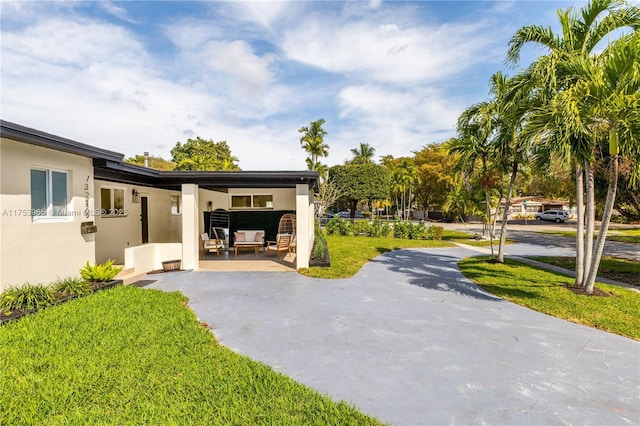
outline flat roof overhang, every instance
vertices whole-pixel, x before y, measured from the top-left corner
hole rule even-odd
[[[306,184],[315,191],[318,191],[319,172],[311,171],[174,171],[160,171],[126,163],[122,154],[88,145],[4,120],[0,120],[0,136],[17,141],[89,158],[93,160],[95,178],[108,181],[180,191],[182,184],[196,184],[205,189],[227,192],[229,188],[295,188],[297,184]]]
[[[176,191],[181,191],[181,184],[195,184],[204,189],[222,192],[228,192],[228,188],[294,188],[299,184],[306,184],[316,192],[318,188],[319,173],[314,171],[159,171],[126,163],[101,160],[94,160],[94,174],[96,179],[135,185],[147,186]]]

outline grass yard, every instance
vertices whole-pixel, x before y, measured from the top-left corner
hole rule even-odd
[[[627,243],[640,244],[640,229],[623,229],[615,228],[613,229],[609,228],[607,236],[607,241],[614,241]],[[535,231],[537,232],[546,234],[562,236],[576,238],[576,230],[568,230],[566,231]],[[598,231],[596,230],[594,238],[597,238]]]
[[[640,341],[640,293],[614,286],[598,283],[596,287],[613,295],[610,297],[577,295],[565,286],[573,285],[573,278],[542,270],[507,258],[505,264],[489,263],[486,257],[475,257],[461,260],[459,266],[464,275],[489,292],[518,304],[547,314],[635,339]]]
[[[453,243],[444,241],[400,239],[388,237],[346,236],[328,235],[326,237],[329,248],[331,267],[312,267],[307,269],[299,270],[301,274],[317,278],[346,278],[355,275],[365,263],[386,252],[403,248],[436,247],[442,247],[453,246]]]
[[[640,287],[640,261],[603,256],[600,265],[598,272],[598,276],[605,278],[622,282]],[[545,263],[571,270],[575,270],[575,257],[554,257],[541,256],[537,257],[532,257],[532,259]]]
[[[302,424],[380,424],[375,420],[343,402],[338,403],[262,365],[221,346],[188,308],[184,295],[129,287],[118,287],[44,310],[0,327],[0,408],[3,424]]]

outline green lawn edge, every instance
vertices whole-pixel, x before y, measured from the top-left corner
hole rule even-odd
[[[612,297],[577,295],[566,287],[572,285],[575,279],[560,274],[540,269],[512,259],[506,259],[504,264],[488,262],[486,255],[459,260],[458,266],[464,275],[486,291],[517,304],[546,314],[634,339],[640,341],[640,293],[616,286],[597,283],[597,288],[610,293]]]
[[[401,239],[390,237],[349,236],[331,235],[326,236],[331,262],[331,267],[313,267],[297,270],[300,274],[314,278],[333,279],[349,278],[353,276],[368,262],[380,255],[394,250],[410,248],[423,248],[454,247],[456,242],[478,246],[488,246],[490,241],[478,241],[472,238],[471,234],[467,232],[444,230],[441,241]],[[494,245],[497,249],[498,243],[494,241]]]
[[[0,327],[0,383],[0,410],[3,424],[315,424],[379,424],[378,420],[365,415],[349,404],[337,402],[261,364],[220,345],[210,331],[200,323],[186,304],[186,299],[181,293],[122,286],[46,309]]]

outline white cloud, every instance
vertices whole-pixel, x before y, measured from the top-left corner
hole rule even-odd
[[[427,27],[423,26],[408,26],[389,20],[384,22],[364,21],[349,22],[333,21],[327,17],[311,17],[285,33],[282,48],[288,58],[335,73],[347,73],[369,77],[381,82],[403,83],[437,81],[445,80],[452,75],[470,67],[482,60],[482,55],[477,55],[490,44],[491,40],[483,23],[462,24],[458,23]]]
[[[453,134],[454,130],[452,126],[463,107],[445,98],[443,93],[430,88],[423,88],[408,90],[399,90],[378,85],[358,85],[344,88],[340,94],[341,118],[354,122],[351,127],[340,132],[336,139],[341,141],[331,153],[335,164],[351,158],[350,150],[362,142],[367,143],[374,147],[379,155],[391,154],[395,156],[411,155],[411,151],[418,150],[428,143],[441,142]]]
[[[221,72],[230,77],[239,84],[242,90],[247,93],[258,92],[263,92],[272,79],[271,73],[269,68],[275,59],[275,55],[268,54],[261,57],[254,54],[250,46],[245,41],[237,40],[232,42],[212,41],[206,44],[201,53],[202,56],[209,69]]]

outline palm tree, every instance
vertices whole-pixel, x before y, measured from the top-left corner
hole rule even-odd
[[[316,170],[316,166],[318,162],[318,157],[327,157],[329,146],[324,143],[324,138],[328,133],[321,127],[326,123],[324,119],[321,118],[315,121],[312,121],[308,127],[302,127],[297,131],[304,135],[300,138],[300,142],[306,152],[310,154],[311,162],[309,166],[309,170]]]
[[[413,162],[413,159],[408,157],[401,157],[399,160],[392,174],[393,186],[401,191],[402,218],[406,220],[407,218],[406,212],[408,207],[409,212],[410,211],[412,186],[418,178],[418,171]]]
[[[491,93],[496,97],[493,103],[495,118],[495,134],[492,142],[495,147],[495,159],[502,167],[505,172],[510,174],[509,184],[507,190],[501,225],[497,262],[504,263],[504,248],[506,241],[508,211],[520,165],[526,163],[529,145],[526,139],[520,137],[520,132],[527,114],[532,105],[533,100],[531,96],[532,89],[526,76],[522,75],[510,78],[499,72],[491,77]]]
[[[523,27],[516,32],[509,43],[508,60],[517,65],[521,49],[526,43],[535,43],[548,49],[549,53],[538,59],[530,68],[531,75],[536,78],[542,91],[548,97],[545,105],[533,113],[528,119],[529,133],[535,136],[552,151],[553,155],[573,164],[576,169],[576,198],[578,210],[576,267],[576,285],[586,286],[585,271],[597,270],[596,258],[592,256],[595,221],[594,173],[593,169],[596,144],[593,129],[587,128],[580,109],[585,106],[580,101],[580,94],[570,89],[579,84],[580,79],[572,70],[569,64],[590,59],[597,44],[610,33],[624,27],[630,27],[636,32],[640,27],[640,8],[615,0],[592,0],[575,14],[571,8],[557,12],[562,34],[555,34],[552,29],[533,25]],[[582,200],[583,188],[583,169],[587,188],[586,236],[584,236]],[[588,293],[593,289],[587,288]]]
[[[351,164],[373,164],[373,157],[375,153],[375,149],[366,143],[360,143],[359,148],[355,148],[350,150],[354,157],[351,161]]]

